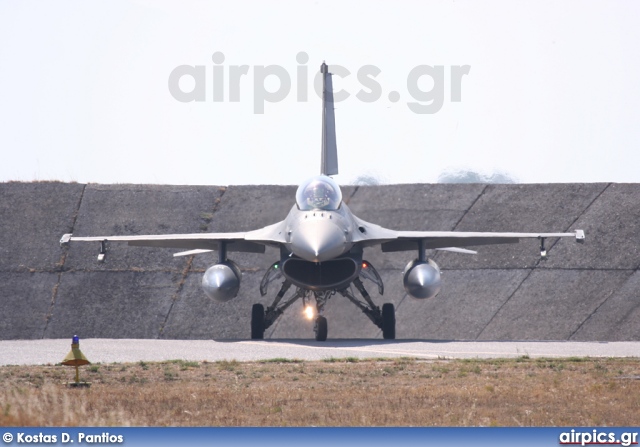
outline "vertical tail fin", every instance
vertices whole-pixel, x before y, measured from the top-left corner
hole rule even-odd
[[[338,174],[337,144],[336,143],[334,106],[332,79],[332,74],[328,72],[328,67],[324,61],[320,68],[323,75],[323,98],[322,105],[323,109],[322,120],[322,144],[321,167],[321,174],[329,176]]]

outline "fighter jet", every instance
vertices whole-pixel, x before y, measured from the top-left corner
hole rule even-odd
[[[327,64],[323,63],[321,69],[323,79],[321,165],[320,174],[301,184],[297,189],[295,203],[284,220],[262,228],[246,232],[118,236],[75,237],[71,234],[62,235],[61,246],[77,241],[90,241],[100,243],[99,261],[105,261],[107,242],[127,242],[130,246],[166,247],[186,250],[173,255],[181,257],[217,251],[217,262],[206,270],[202,279],[202,287],[205,294],[216,301],[225,302],[237,297],[242,277],[240,268],[227,255],[234,252],[264,253],[266,245],[279,248],[280,256],[266,272],[260,284],[260,294],[265,297],[270,283],[280,283],[280,288],[271,305],[266,308],[260,303],[253,304],[251,315],[251,339],[263,339],[265,331],[296,301],[301,300],[306,312],[314,319],[315,340],[326,341],[328,333],[328,323],[322,312],[333,295],[341,295],[355,305],[381,330],[384,339],[394,339],[396,334],[395,309],[393,303],[384,303],[381,308],[375,304],[365,288],[364,281],[371,281],[381,296],[384,292],[384,284],[374,266],[363,258],[363,248],[380,245],[383,252],[409,251],[416,254],[403,271],[403,286],[411,297],[421,300],[435,297],[441,289],[441,274],[439,266],[425,254],[427,250],[441,250],[472,254],[477,252],[462,247],[519,242],[523,237],[540,239],[541,256],[546,257],[545,238],[574,237],[578,243],[586,239],[582,230],[565,233],[518,233],[431,231],[400,231],[385,228],[358,218],[343,201],[340,186],[330,177],[338,174],[338,165],[332,80]],[[295,291],[285,299],[286,294],[293,286]],[[357,289],[358,297],[351,286]]]

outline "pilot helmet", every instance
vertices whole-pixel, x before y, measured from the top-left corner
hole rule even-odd
[[[330,202],[330,198],[331,194],[328,187],[325,183],[320,182],[313,184],[311,188],[308,188],[307,195],[307,204],[315,209],[323,209],[328,206]]]

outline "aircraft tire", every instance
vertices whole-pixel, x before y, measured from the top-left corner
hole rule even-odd
[[[328,325],[327,320],[324,316],[319,316],[316,320],[316,332],[315,337],[316,341],[326,341],[328,333]]]
[[[260,340],[264,338],[265,324],[265,317],[264,306],[261,304],[254,304],[252,308],[251,325],[251,340]]]
[[[384,303],[382,309],[382,331],[384,339],[395,339],[395,328],[396,324],[394,303]]]

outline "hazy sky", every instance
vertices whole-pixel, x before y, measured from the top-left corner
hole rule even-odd
[[[0,0],[0,180],[56,180],[100,183],[229,184],[296,184],[320,172],[321,103],[312,86],[322,60],[341,67],[333,85],[349,97],[335,105],[340,169],[337,182],[345,185],[366,174],[388,183],[433,182],[446,169],[471,169],[487,174],[501,170],[523,182],[640,182],[640,1],[313,1],[229,2],[137,0],[99,2]],[[205,78],[182,75],[176,87],[188,97],[204,92],[198,101],[180,102],[170,91],[170,74],[179,66],[191,66]],[[247,73],[231,82],[231,75],[240,71]],[[433,97],[442,92],[441,108]],[[262,100],[279,96],[276,102]]]

